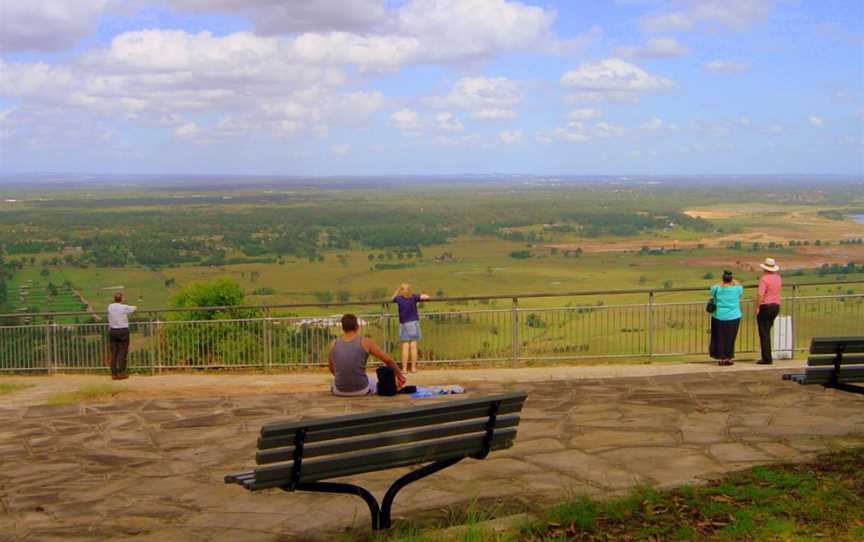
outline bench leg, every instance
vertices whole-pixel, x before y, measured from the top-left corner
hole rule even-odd
[[[435,462],[420,468],[405,475],[394,482],[388,490],[382,502],[380,517],[380,528],[387,529],[391,527],[391,512],[392,504],[398,492],[409,484],[453,465],[460,461],[465,457],[459,457]]]
[[[296,490],[315,492],[346,494],[356,495],[362,498],[366,503],[370,510],[372,529],[377,530],[381,528],[381,514],[378,502],[372,494],[364,488],[350,484],[326,482],[314,482],[312,483],[301,483],[296,486]]]

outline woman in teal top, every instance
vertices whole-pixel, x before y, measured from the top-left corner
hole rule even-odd
[[[711,357],[718,360],[718,364],[724,366],[733,364],[734,348],[742,315],[741,306],[741,298],[743,294],[743,288],[738,282],[733,280],[733,274],[729,271],[724,271],[721,283],[711,287],[711,295],[715,302],[716,309],[712,316],[711,325],[711,337],[709,351]]]

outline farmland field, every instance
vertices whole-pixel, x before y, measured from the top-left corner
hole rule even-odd
[[[86,191],[11,186],[0,191],[15,203],[0,203],[0,235],[7,278],[4,312],[104,309],[114,292],[123,289],[129,301],[147,308],[166,307],[174,293],[190,283],[228,276],[242,286],[248,305],[384,300],[401,281],[437,297],[651,288],[659,290],[658,301],[702,299],[703,295],[662,293],[672,288],[709,286],[724,269],[732,269],[745,283],[755,280],[760,260],[770,254],[783,264],[788,282],[831,282],[862,279],[864,225],[851,218],[864,208],[864,189],[853,181],[796,180],[787,185],[776,179],[776,190],[760,188],[745,181],[721,192],[691,180],[638,182],[590,181],[545,183],[515,181],[396,183],[271,184],[217,183],[199,186],[95,185]],[[537,307],[597,303],[601,298],[536,299],[525,302]],[[604,297],[606,303],[644,302],[644,295]],[[805,293],[835,291],[828,286],[807,289]],[[309,313],[330,314],[326,308]],[[502,299],[490,307],[507,305]]]

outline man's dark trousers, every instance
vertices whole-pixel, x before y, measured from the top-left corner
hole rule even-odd
[[[114,377],[126,373],[127,365],[127,359],[129,344],[129,338],[130,334],[128,328],[118,328],[114,329],[110,329],[109,336],[111,352],[111,372]]]
[[[779,314],[780,304],[764,304],[760,305],[759,312],[757,316],[757,323],[761,349],[761,361],[772,362],[772,351],[771,330],[775,320]]]

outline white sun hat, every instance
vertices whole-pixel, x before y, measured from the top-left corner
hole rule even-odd
[[[771,272],[777,272],[780,270],[780,266],[776,264],[776,261],[772,258],[766,258],[762,264],[759,266],[764,270]]]

